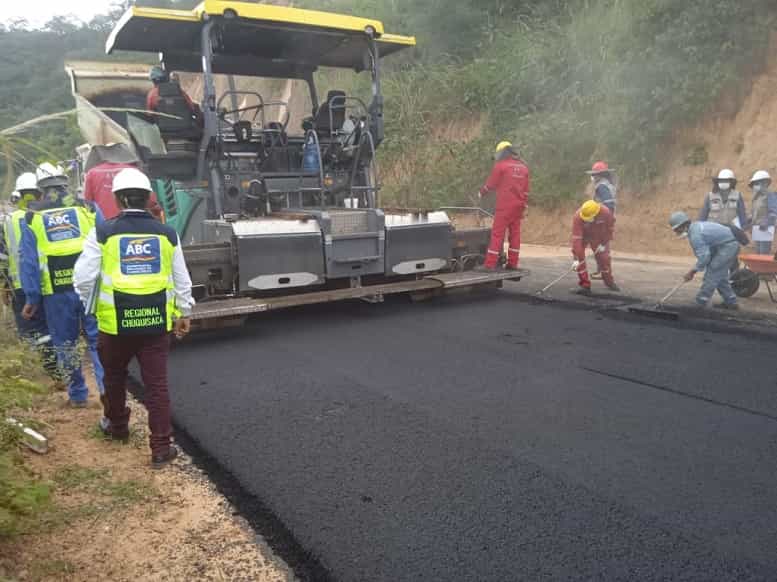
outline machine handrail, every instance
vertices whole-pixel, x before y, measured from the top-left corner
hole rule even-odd
[[[471,207],[449,206],[441,207],[440,206],[439,210],[444,211],[452,210],[474,212],[486,215],[487,217],[494,218],[494,214],[491,213],[479,207]]]

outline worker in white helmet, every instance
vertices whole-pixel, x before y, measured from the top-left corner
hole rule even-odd
[[[189,333],[191,312],[194,305],[191,282],[178,235],[174,229],[157,221],[147,210],[152,188],[148,177],[139,170],[130,167],[118,173],[113,180],[113,191],[123,211],[119,216],[93,228],[86,237],[83,251],[74,267],[74,285],[88,311],[96,310],[99,328],[99,354],[104,366],[108,422],[99,425],[105,435],[113,440],[126,441],[129,436],[130,411],[126,404],[126,380],[130,361],[137,358],[144,383],[150,433],[151,462],[154,468],[161,468],[176,458],[178,451],[173,444],[167,369],[171,332],[180,338]]]
[[[770,174],[763,170],[754,173],[749,185],[753,193],[753,200],[751,206],[752,212],[750,220],[752,227],[752,238],[757,254],[770,255],[775,234],[775,225],[777,221],[777,194],[770,188],[772,180]]]
[[[88,388],[83,375],[79,342],[82,332],[86,334],[88,353],[91,359],[98,392],[103,395],[103,371],[97,353],[97,325],[94,317],[86,314],[73,286],[73,269],[89,230],[97,223],[103,222],[100,211],[81,202],[68,192],[68,179],[61,167],[44,162],[36,170],[39,199],[29,205],[21,231],[19,274],[25,299],[22,315],[28,321],[34,319],[42,308],[46,313],[49,332],[56,351],[60,373],[68,385],[69,405],[75,408],[87,408]]]
[[[703,222],[715,222],[726,226],[733,225],[745,229],[747,222],[746,206],[742,194],[736,190],[737,179],[733,171],[729,169],[724,169],[712,180],[713,186],[712,191],[707,194],[698,221]]]
[[[26,301],[20,278],[20,255],[22,231],[29,204],[33,203],[41,197],[35,173],[28,172],[20,175],[16,182],[16,190],[11,200],[15,208],[5,219],[3,227],[3,236],[0,244],[2,251],[7,257],[4,281],[7,291],[4,295],[6,302],[10,304],[14,314],[17,330],[20,338],[29,343],[39,351],[46,371],[55,382],[55,388],[62,388],[62,384],[50,335],[48,329],[45,312],[42,308],[30,319],[25,319],[21,314]]]

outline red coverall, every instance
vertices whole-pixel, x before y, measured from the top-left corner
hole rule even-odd
[[[595,255],[599,271],[605,284],[609,286],[614,284],[614,280],[611,266],[610,243],[614,237],[615,217],[609,209],[603,205],[593,222],[587,223],[580,217],[579,211],[574,215],[572,230],[572,252],[575,260],[580,262],[578,269],[580,287],[591,288],[591,283],[586,264],[585,251],[588,246],[595,252],[601,245],[605,245],[605,250]]]
[[[528,197],[530,189],[530,173],[528,168],[522,160],[510,157],[496,163],[487,182],[480,192],[482,196],[492,191],[496,191],[496,207],[492,231],[492,236],[484,267],[489,268],[496,268],[500,256],[503,248],[506,231],[509,231],[508,267],[518,268],[521,240],[521,224],[528,202]]]

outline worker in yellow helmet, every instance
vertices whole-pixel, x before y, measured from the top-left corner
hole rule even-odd
[[[478,194],[481,198],[495,191],[496,201],[491,240],[483,268],[488,271],[497,269],[506,234],[508,235],[509,248],[506,269],[517,270],[519,265],[521,238],[521,223],[526,211],[530,189],[530,173],[526,164],[522,161],[511,142],[503,141],[497,145],[495,156],[496,163],[488,180]]]
[[[614,236],[615,218],[612,212],[604,205],[593,200],[589,200],[575,213],[572,229],[572,252],[579,278],[579,286],[577,292],[584,295],[591,295],[591,281],[587,269],[585,251],[589,247],[594,251],[599,271],[606,286],[611,290],[616,292],[620,290],[614,279],[611,266],[610,243]]]

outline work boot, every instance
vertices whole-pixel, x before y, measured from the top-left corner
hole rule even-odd
[[[110,420],[103,416],[99,422],[99,427],[101,432],[105,438],[125,444],[129,443],[129,430],[113,432]]]
[[[723,303],[716,304],[714,307],[721,310],[738,311],[740,310],[740,307],[738,303],[727,303],[723,302]]]
[[[615,283],[611,283],[613,284],[608,284],[606,285],[609,290],[616,293],[621,291],[621,288]]]
[[[163,468],[177,458],[179,452],[177,446],[170,444],[166,452],[152,455],[152,469],[158,470]]]
[[[572,293],[583,296],[590,297],[592,294],[590,287],[579,286],[574,291],[573,289]]]
[[[518,265],[514,266],[508,265],[505,268],[505,270],[510,271],[519,271],[520,269]]]

